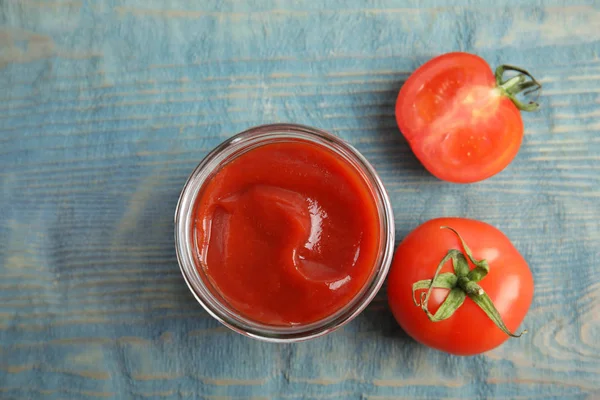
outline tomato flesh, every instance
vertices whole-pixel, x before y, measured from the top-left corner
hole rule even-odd
[[[523,135],[523,123],[518,108],[497,88],[494,75],[488,64],[480,57],[465,53],[449,53],[430,60],[411,75],[400,91],[396,105],[396,117],[399,128],[409,143],[414,153],[424,166],[439,179],[459,183],[469,183],[485,179],[499,172],[507,166],[517,154]]]
[[[438,322],[431,322],[422,309],[414,304],[412,294],[412,284],[418,281],[432,278],[439,263],[450,249],[463,249],[457,236],[449,230],[440,228],[445,225],[454,228],[462,237],[472,251],[475,259],[486,259],[490,267],[489,274],[478,283],[491,299],[509,330],[515,332],[523,320],[530,306],[533,296],[533,278],[526,262],[507,237],[500,231],[491,225],[478,221],[460,218],[439,218],[427,222],[419,226],[404,239],[397,249],[388,279],[388,300],[394,316],[403,329],[417,341],[426,345],[452,354],[463,355],[473,355],[493,349],[510,337],[500,330],[484,312],[468,297],[461,307],[448,319]],[[428,305],[430,311],[434,313],[444,301],[448,293],[448,289],[433,289]],[[452,264],[449,260],[444,266],[441,272],[453,272]]]

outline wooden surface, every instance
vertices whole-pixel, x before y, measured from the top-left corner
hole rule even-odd
[[[478,1],[238,0],[0,0],[0,345],[0,399],[191,399],[424,399],[523,398],[600,399],[600,5],[596,2],[492,0]],[[188,174],[208,151],[229,136],[251,126],[271,122],[297,122],[329,130],[355,145],[376,166],[394,202],[398,240],[422,221],[439,216],[466,216],[490,222],[504,231],[530,263],[536,282],[535,300],[523,326],[531,333],[480,357],[456,358],[422,347],[405,336],[391,318],[383,290],[365,312],[344,329],[322,339],[295,345],[264,344],[230,332],[208,316],[193,299],[179,273],[173,245],[173,212],[179,192]],[[478,53],[495,66],[502,62],[526,67],[544,83],[541,112],[525,116],[526,136],[518,157],[504,172],[484,182],[463,187],[435,180],[418,164],[398,132],[393,117],[394,98],[406,75],[432,56],[452,49]]]

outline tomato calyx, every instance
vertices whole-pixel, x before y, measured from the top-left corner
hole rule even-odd
[[[477,282],[481,281],[489,273],[489,264],[485,259],[479,260],[474,258],[470,249],[456,230],[447,226],[443,226],[439,229],[448,229],[455,233],[461,242],[464,252],[457,249],[450,249],[440,262],[432,279],[415,282],[412,287],[413,301],[415,305],[421,307],[431,322],[438,322],[450,318],[468,297],[485,312],[488,317],[505,333],[512,337],[519,337],[528,331],[525,330],[518,334],[513,334],[506,326],[490,298]],[[449,294],[433,315],[428,308],[428,302],[433,288],[449,289]],[[439,273],[447,260],[452,260],[454,272]],[[428,289],[420,294],[420,302],[415,298],[416,290]],[[475,267],[472,271],[469,267],[468,259]]]
[[[517,97],[518,94],[528,95],[540,91],[542,86],[529,72],[521,68],[509,65],[500,65],[495,72],[495,77],[497,86],[501,93],[509,98],[519,110],[526,111],[536,111],[539,107],[539,103],[532,101],[528,103],[521,102]],[[513,71],[518,72],[518,74],[504,81],[503,76],[506,71]]]

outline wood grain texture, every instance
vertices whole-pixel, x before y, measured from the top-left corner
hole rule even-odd
[[[460,1],[442,0],[374,1],[208,0],[196,3],[182,0],[0,0],[0,267],[0,399],[181,399],[186,398],[219,399],[600,399],[600,25],[600,7],[596,1]],[[364,312],[343,330],[314,341],[293,345],[264,344],[233,334],[209,317],[190,295],[180,275],[175,256],[172,221],[176,201],[186,177],[205,154],[224,139],[251,126],[271,122],[296,122],[329,130],[356,146],[376,167],[393,199],[398,240],[424,220],[440,216],[466,216],[491,222],[507,234],[529,262],[537,284],[533,306],[524,324],[531,334],[481,356],[459,359],[417,345],[400,331],[387,308],[384,289]],[[517,159],[502,173],[482,183],[460,186],[436,181],[419,165],[397,131],[393,115],[396,93],[409,73],[433,55],[453,50],[475,51],[495,66],[502,62],[528,67],[544,84],[541,112],[524,116],[527,134]]]

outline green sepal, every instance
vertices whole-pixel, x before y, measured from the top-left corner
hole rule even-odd
[[[441,270],[447,261],[451,259],[454,260],[460,252],[459,250],[453,249],[448,251],[448,252],[440,262],[437,267],[433,279],[430,281],[435,282],[439,275]],[[421,305],[429,303],[428,302],[433,288],[430,284],[426,293],[420,297],[422,297],[421,301]],[[415,304],[417,304],[416,302],[415,300]]]
[[[450,227],[446,226],[442,226],[441,229],[448,229],[455,233],[459,239],[463,248],[464,248],[466,254],[470,261],[475,265],[474,269],[469,271],[467,276],[471,281],[478,282],[486,276],[489,271],[489,265],[486,259],[479,260],[474,257],[470,249],[461,236],[456,230]],[[464,259],[464,255],[460,252],[460,257],[461,255]]]
[[[456,286],[457,278],[453,273],[449,272],[447,273],[443,273],[439,275],[433,280],[422,280],[414,283],[412,289],[413,301],[416,306],[420,306],[416,299],[415,294],[417,290],[424,289],[429,289],[429,287],[438,288],[448,289],[452,289]]]
[[[495,72],[495,77],[497,86],[515,105],[519,110],[526,111],[535,111],[539,108],[539,104],[534,101],[527,103],[522,102],[515,97],[521,92],[525,95],[541,91],[542,85],[527,71],[521,68],[509,65],[500,65]],[[514,71],[520,74],[503,81],[503,76],[506,71]]]
[[[457,253],[452,259],[453,264],[455,273],[458,278],[460,278],[468,276],[470,269],[467,260],[463,254],[461,253]]]
[[[469,298],[473,300],[486,314],[503,332],[512,337],[516,338],[520,337],[525,333],[527,333],[527,329],[518,334],[514,334],[509,331],[502,319],[502,318],[489,297],[482,289],[479,293],[468,294]]]
[[[443,302],[438,309],[435,314],[431,314],[428,309],[426,302],[421,305],[422,309],[424,310],[428,317],[432,322],[438,322],[446,319],[452,316],[457,309],[464,303],[466,297],[466,293],[460,288],[456,287],[451,290]]]

